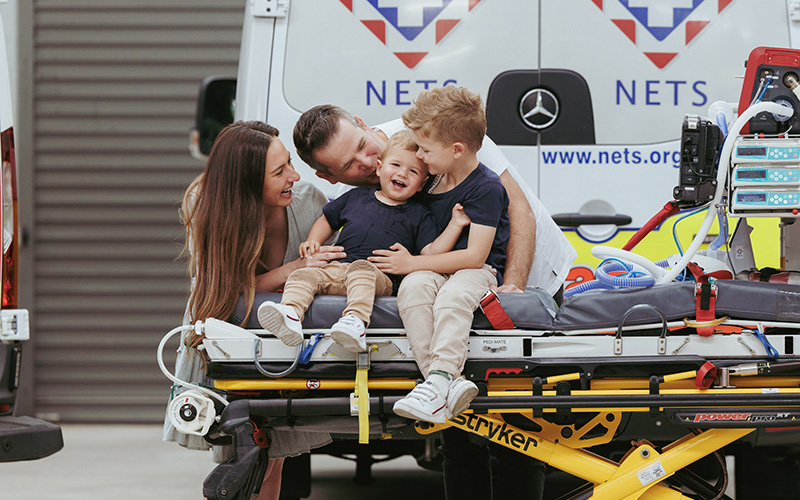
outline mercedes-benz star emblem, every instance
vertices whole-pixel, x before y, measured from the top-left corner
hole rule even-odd
[[[559,113],[559,103],[554,94],[547,90],[540,88],[529,90],[522,98],[519,107],[520,116],[525,124],[532,128],[539,130],[546,128],[553,124]]]

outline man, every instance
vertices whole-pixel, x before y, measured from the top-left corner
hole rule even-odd
[[[503,277],[504,284],[496,291],[508,293],[521,293],[528,286],[539,286],[560,301],[563,283],[577,254],[541,203],[516,172],[506,157],[487,136],[478,153],[478,160],[499,175],[509,197],[508,211],[510,226],[506,265]],[[341,183],[350,186],[378,186],[377,162],[391,134],[404,128],[401,118],[370,128],[359,118],[334,105],[319,105],[303,113],[294,128],[293,140],[298,154],[302,160],[315,170],[317,176],[334,184]],[[496,482],[491,480],[490,459],[485,440],[453,428],[442,431],[446,498],[462,500],[501,498],[540,499],[543,494],[545,468],[543,463],[499,446],[490,445],[499,463]],[[348,188],[340,187],[339,194]]]
[[[489,138],[485,137],[478,155],[479,160],[499,175],[509,197],[510,235],[508,245],[504,284],[498,291],[509,293],[522,292],[526,286],[538,286],[554,296],[558,296],[569,269],[577,254],[541,203],[516,172],[506,157]],[[375,173],[378,158],[390,135],[404,127],[400,119],[370,128],[361,119],[334,105],[319,105],[302,114],[294,129],[294,143],[300,158],[316,171],[317,176],[334,184],[341,183],[353,186],[378,186],[378,179]]]

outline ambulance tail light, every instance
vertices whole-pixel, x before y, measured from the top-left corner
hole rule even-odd
[[[2,262],[0,266],[2,270],[2,308],[17,308],[18,302],[18,258],[19,242],[17,193],[15,157],[13,128],[9,128],[0,133],[0,153],[2,157],[2,172],[0,176],[0,221],[2,225]]]

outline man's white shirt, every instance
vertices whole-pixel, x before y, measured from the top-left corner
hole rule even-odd
[[[488,136],[484,136],[483,144],[477,155],[478,160],[499,175],[508,170],[526,196],[536,219],[536,244],[533,261],[527,282],[527,287],[540,287],[553,296],[563,284],[577,255],[574,249],[541,202],[499,148]],[[401,118],[373,127],[385,133],[387,137],[405,128]],[[339,183],[337,197],[353,187]]]

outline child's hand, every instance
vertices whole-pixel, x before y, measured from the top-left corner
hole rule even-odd
[[[404,275],[416,270],[413,265],[414,258],[406,248],[399,243],[395,243],[387,250],[384,249],[374,250],[372,256],[368,257],[369,261],[375,264],[377,268],[387,274]]]
[[[456,202],[452,210],[451,222],[457,226],[462,228],[468,226],[471,222],[471,220],[467,214],[466,214],[462,205]]]
[[[317,252],[313,255],[300,259],[301,265],[300,267],[320,267],[324,266],[330,262],[333,261],[345,258],[347,254],[343,252],[344,248],[341,246],[321,246]]]
[[[301,258],[305,258],[313,256],[318,252],[320,248],[319,242],[307,240],[300,244],[299,249],[299,254]]]

